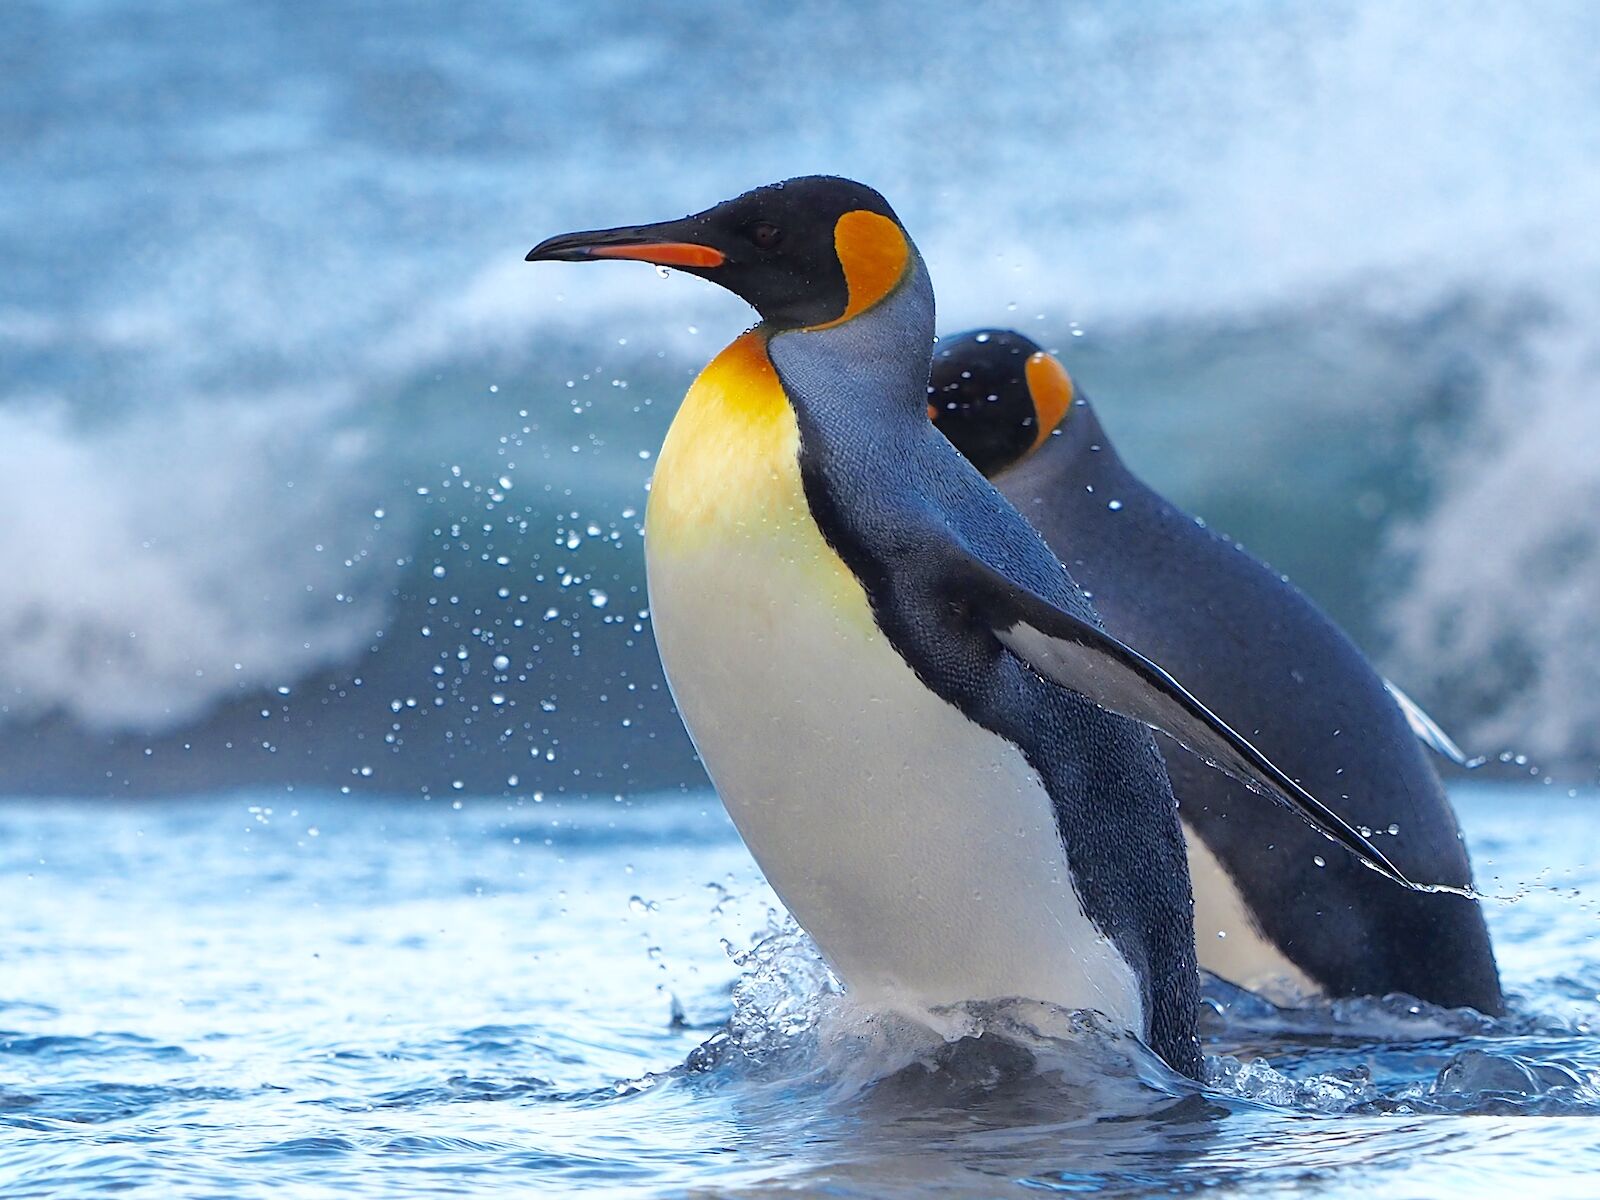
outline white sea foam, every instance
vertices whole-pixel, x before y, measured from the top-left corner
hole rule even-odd
[[[311,670],[353,657],[382,625],[393,556],[362,502],[371,447],[362,432],[329,430],[323,405],[281,396],[278,404],[224,405],[142,414],[102,432],[73,422],[60,406],[37,403],[0,410],[0,511],[22,515],[6,528],[0,580],[0,706],[15,717],[34,718],[62,710],[94,728],[154,731],[180,724],[229,694],[296,682]]]
[[[1411,679],[1430,679],[1438,690],[1470,699],[1485,716],[1477,728],[1481,746],[1510,745],[1538,758],[1595,746],[1596,682],[1600,675],[1600,537],[1594,518],[1600,511],[1600,323],[1570,312],[1538,332],[1519,355],[1493,364],[1479,426],[1444,456],[1438,500],[1427,514],[1392,531],[1395,549],[1413,563],[1409,587],[1390,612]],[[1600,293],[1590,313],[1600,314]]]

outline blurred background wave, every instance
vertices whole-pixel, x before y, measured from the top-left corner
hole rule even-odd
[[[281,781],[397,792],[631,790],[702,780],[661,681],[645,612],[640,525],[652,454],[692,373],[750,319],[739,302],[690,278],[524,266],[526,248],[553,231],[675,216],[772,179],[825,170],[864,179],[888,194],[930,260],[945,329],[1012,324],[1063,353],[1137,470],[1297,580],[1420,700],[1478,749],[1516,748],[1583,782],[1600,759],[1600,236],[1600,8],[1586,3],[1464,4],[1446,27],[1431,6],[1364,0],[1329,3],[863,5],[469,5],[10,0],[0,23],[0,792],[152,793]]]

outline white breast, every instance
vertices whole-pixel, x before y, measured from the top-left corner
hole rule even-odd
[[[746,553],[650,561],[650,595],[657,640],[678,707],[725,806],[773,887],[851,990],[874,1002],[917,1006],[1016,996],[1099,1010],[1141,1031],[1137,985],[1129,968],[1085,916],[1073,890],[1048,793],[1016,747],[976,725],[926,688],[881,635],[862,626],[864,611],[841,614],[825,606],[806,565]]]
[[[1023,997],[1100,1011],[1135,1032],[1144,1032],[1139,989],[1131,968],[1085,915],[1073,888],[1050,797],[1016,746],[983,729],[926,688],[877,629],[860,585],[822,539],[805,506],[795,455],[799,440],[788,413],[788,430],[765,434],[774,449],[760,472],[737,485],[748,463],[720,474],[673,431],[660,459],[647,530],[649,589],[655,634],[675,700],[719,795],[772,886],[853,994],[870,1003],[915,1008],[970,1000]],[[682,485],[691,478],[728,493],[720,503]]]
[[[1233,879],[1204,842],[1185,823],[1184,834],[1195,901],[1195,935],[1200,966],[1218,976],[1282,1004],[1294,1005],[1321,994],[1321,989],[1262,932]]]

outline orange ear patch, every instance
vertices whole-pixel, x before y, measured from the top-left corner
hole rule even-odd
[[[848,292],[847,308],[839,317],[812,328],[823,329],[834,327],[854,318],[884,299],[900,282],[910,257],[910,247],[904,235],[893,220],[867,210],[854,210],[839,217],[834,230],[835,248],[845,276]]]
[[[1041,351],[1029,357],[1025,365],[1025,378],[1034,406],[1037,423],[1037,434],[1032,448],[1037,449],[1054,431],[1066,416],[1074,397],[1074,387],[1069,375],[1060,362],[1050,355]]]

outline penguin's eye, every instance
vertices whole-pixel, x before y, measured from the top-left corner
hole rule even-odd
[[[776,226],[768,222],[755,222],[746,230],[746,234],[756,247],[765,250],[773,248],[782,240],[782,231]]]

